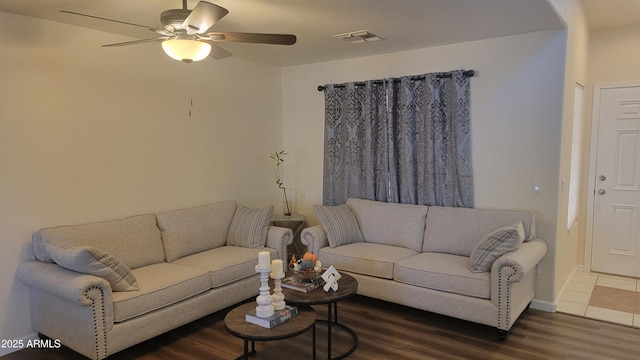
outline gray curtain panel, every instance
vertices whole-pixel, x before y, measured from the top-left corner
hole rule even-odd
[[[469,112],[470,80],[461,69],[448,74],[434,73],[417,76],[353,83],[328,85],[325,90],[325,134],[323,192],[323,204],[328,205],[342,204],[350,197],[401,203],[464,207],[473,207],[473,189],[470,142],[470,121]]]

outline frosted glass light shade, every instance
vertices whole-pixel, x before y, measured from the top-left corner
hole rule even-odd
[[[194,62],[203,60],[208,56],[211,50],[211,45],[205,42],[195,40],[179,39],[170,39],[162,42],[162,47],[167,55],[176,60],[186,62]]]

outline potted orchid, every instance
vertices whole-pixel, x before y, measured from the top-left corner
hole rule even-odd
[[[288,198],[286,189],[281,179],[280,174],[280,166],[284,161],[284,156],[289,154],[286,151],[282,150],[280,151],[274,151],[274,153],[270,154],[270,158],[275,161],[274,170],[275,170],[276,182],[278,188],[283,190],[284,199],[283,208],[283,212],[285,216],[290,216],[292,213],[292,207]]]

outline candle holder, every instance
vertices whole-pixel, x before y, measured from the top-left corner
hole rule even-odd
[[[286,275],[282,272],[278,273],[272,272],[271,274],[271,278],[274,279],[274,291],[272,297],[272,305],[275,310],[282,310],[285,308],[286,304],[284,300],[285,296],[282,291],[281,284],[281,279]]]
[[[272,267],[271,265],[262,266],[258,265],[254,268],[256,272],[260,273],[260,279],[261,285],[259,289],[260,293],[256,299],[257,304],[256,311],[256,315],[259,317],[268,317],[274,314],[274,307],[272,304],[273,299],[270,293],[270,288],[268,283],[269,275],[271,271]]]

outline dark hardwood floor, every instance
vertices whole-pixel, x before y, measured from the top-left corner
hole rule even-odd
[[[548,313],[531,309],[526,312],[505,342],[499,342],[493,328],[367,298],[358,296],[339,303],[339,321],[353,328],[359,337],[359,347],[348,359],[498,359],[635,359],[640,359],[640,329],[556,313]],[[230,335],[225,329],[223,320],[226,310],[209,316],[111,356],[109,359],[143,359],[147,360],[166,359],[178,360],[205,359],[234,359],[242,353],[243,341]],[[252,358],[279,360],[287,359],[302,360],[310,359],[311,334],[309,332],[295,338],[272,342],[256,342],[257,356]],[[66,348],[55,350],[42,350],[26,349],[4,356],[2,360],[73,360],[86,358]],[[317,334],[318,359],[326,359],[326,327],[319,324]],[[334,355],[348,348],[348,337],[343,333],[338,333],[333,340]],[[314,306],[319,317],[326,318],[327,306]]]

